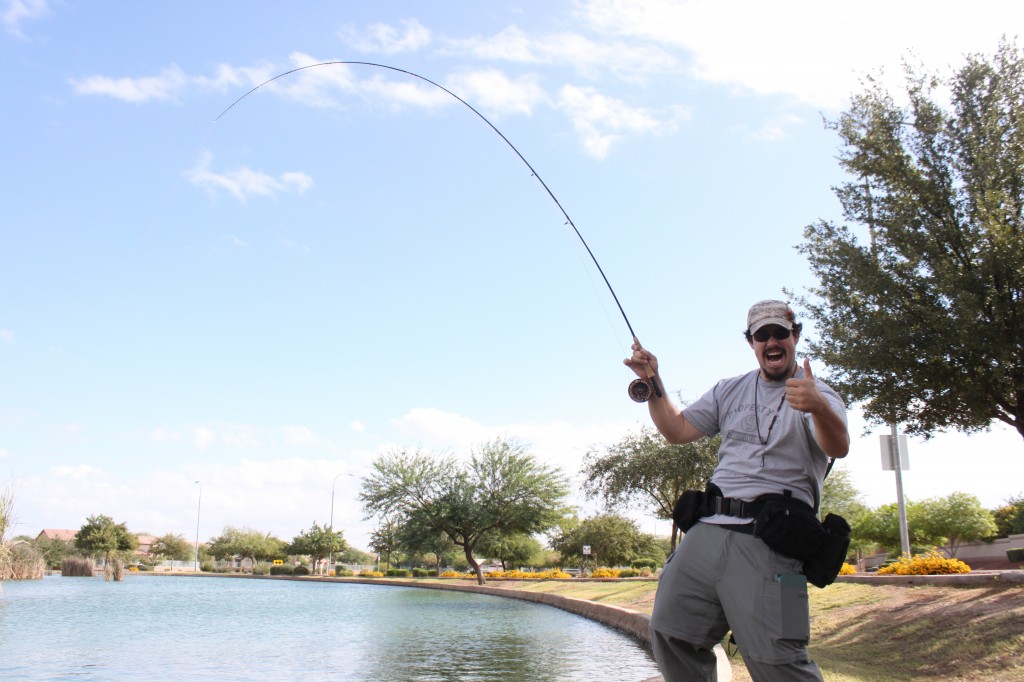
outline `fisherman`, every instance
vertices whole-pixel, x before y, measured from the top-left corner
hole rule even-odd
[[[666,681],[716,680],[716,657],[712,649],[731,630],[754,682],[822,680],[820,669],[808,656],[809,616],[804,562],[771,549],[761,537],[754,536],[754,505],[763,495],[779,496],[816,511],[829,459],[847,456],[849,443],[845,405],[833,389],[813,377],[807,358],[800,369],[795,354],[802,327],[788,303],[767,299],[750,307],[744,333],[759,365],[755,371],[721,381],[695,402],[680,411],[662,392],[647,401],[652,421],[669,443],[684,444],[721,433],[719,463],[712,476],[702,510],[663,569],[651,618],[653,654]],[[634,343],[632,356],[624,361],[641,379],[660,381],[658,361],[653,354]]]

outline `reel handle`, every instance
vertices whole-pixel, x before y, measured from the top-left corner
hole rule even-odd
[[[661,398],[663,394],[656,375],[652,369],[648,366],[646,379],[642,378],[637,378],[630,383],[627,390],[630,398],[634,401],[640,403],[647,402],[651,397],[652,393]],[[638,349],[642,347],[638,339],[634,335],[633,340]]]

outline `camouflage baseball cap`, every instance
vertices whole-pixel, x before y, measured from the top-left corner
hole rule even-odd
[[[795,314],[786,302],[775,300],[762,300],[752,306],[748,312],[747,321],[748,332],[752,334],[762,327],[769,325],[776,325],[792,330],[795,319]]]

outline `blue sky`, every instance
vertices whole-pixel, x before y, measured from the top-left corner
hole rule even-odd
[[[252,527],[288,539],[315,522],[332,522],[362,548],[371,528],[356,500],[359,479],[380,452],[401,447],[458,453],[498,436],[515,436],[575,480],[584,454],[646,424],[646,409],[627,399],[629,333],[593,263],[538,180],[500,138],[458,101],[414,78],[372,67],[329,66],[303,70],[261,88],[215,123],[217,116],[252,87],[284,71],[325,61],[366,61],[412,71],[444,85],[478,109],[515,145],[553,192],[595,253],[642,342],[659,356],[668,390],[692,400],[719,379],[749,370],[754,360],[740,333],[751,302],[815,285],[797,247],[805,226],[820,219],[839,220],[837,138],[821,121],[835,118],[868,73],[899,87],[905,57],[945,74],[968,52],[993,52],[1001,35],[1020,35],[1024,19],[1015,2],[795,2],[620,0],[468,3],[87,3],[70,0],[7,0],[0,5],[4,198],[0,228],[0,479],[14,482],[19,533],[80,526],[90,514],[108,514],[137,532],[195,534],[200,490],[199,536],[205,541],[228,525]],[[1022,490],[1024,458],[1020,436],[1000,427],[981,435],[940,434],[927,443],[912,439],[904,489],[911,500],[968,491],[992,508]],[[853,452],[843,464],[871,507],[895,501],[893,474],[881,470],[877,427],[852,412]],[[667,523],[631,511],[645,531],[667,532]]]

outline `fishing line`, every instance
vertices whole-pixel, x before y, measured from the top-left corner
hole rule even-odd
[[[359,61],[339,61],[335,60],[306,65],[289,70],[266,80],[252,88],[237,99],[215,118],[214,123],[218,122],[242,101],[261,88],[277,80],[298,72],[310,69],[334,65],[361,66],[379,68],[413,77],[443,91],[465,106],[491,128],[521,160],[540,184],[557,207],[582,244],[609,291],[627,327],[636,346],[642,347],[616,294],[596,257],[577,227],[555,195],[531,164],[507,137],[488,119],[468,102],[444,86],[426,77],[404,69],[378,63]],[[663,394],[656,376],[652,370],[648,368],[647,379],[636,379],[629,386],[628,392],[631,398],[638,402],[645,402],[650,398],[652,391],[660,398]]]

